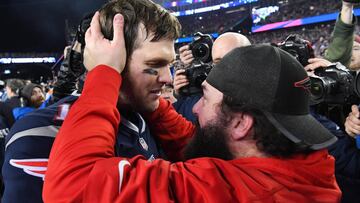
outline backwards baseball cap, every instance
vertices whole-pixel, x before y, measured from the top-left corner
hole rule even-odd
[[[237,104],[249,104],[258,108],[263,111],[265,115],[272,124],[289,139],[295,143],[307,146],[311,149],[318,150],[327,147],[336,142],[337,138],[333,135],[316,120],[310,115],[309,106],[310,80],[302,65],[292,56],[279,48],[268,45],[253,45],[245,47],[236,48],[225,56],[211,71],[206,80],[211,85],[220,91],[225,95],[232,97]]]

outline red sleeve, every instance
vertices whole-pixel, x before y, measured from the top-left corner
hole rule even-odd
[[[88,73],[83,92],[83,93],[72,107],[59,132],[54,143],[51,151],[43,189],[43,198],[45,202],[81,202],[84,188],[88,180],[89,174],[94,166],[95,162],[110,158],[114,156],[114,146],[116,133],[120,120],[120,116],[116,107],[121,81],[121,75],[109,67],[100,65]]]
[[[160,142],[162,147],[170,160],[173,161],[178,161],[183,160],[183,150],[189,140],[193,135],[195,131],[195,126],[191,122],[187,120],[179,114],[175,110],[170,102],[166,100],[161,98],[159,106],[157,110],[149,115],[145,115],[146,119],[149,124],[151,131],[152,135],[156,136]]]

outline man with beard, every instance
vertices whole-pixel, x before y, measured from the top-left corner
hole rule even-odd
[[[258,45],[236,48],[224,57],[211,71],[203,86],[204,95],[194,107],[194,112],[198,117],[200,129],[186,151],[189,159],[184,162],[171,163],[162,159],[146,160],[142,155],[132,158],[114,157],[114,147],[118,123],[121,117],[117,108],[118,90],[122,85],[122,72],[126,63],[126,57],[123,27],[124,20],[120,13],[114,16],[113,41],[105,39],[100,30],[98,12],[92,20],[91,26],[86,35],[85,66],[89,71],[82,94],[70,111],[58,135],[51,152],[45,180],[43,197],[46,202],[339,202],[341,194],[334,177],[334,159],[323,149],[335,142],[336,138],[309,115],[309,79],[301,64],[289,54],[275,47],[264,45]],[[174,153],[179,153],[187,138],[191,137],[194,131],[191,124],[176,113],[169,102],[161,99],[158,108],[145,117],[153,124],[152,129],[161,141],[172,142]]]
[[[45,100],[45,95],[43,90],[42,89],[41,85],[40,85],[32,83],[25,85],[21,91],[20,92],[20,99],[21,97],[23,102],[22,106],[17,108],[13,109],[13,113],[15,120],[18,120],[23,117],[27,114],[33,111],[41,106]]]

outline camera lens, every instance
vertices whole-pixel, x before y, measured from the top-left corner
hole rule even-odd
[[[210,52],[210,50],[207,44],[201,43],[193,47],[192,51],[194,58],[198,58],[200,59],[207,58],[209,56]]]
[[[312,104],[317,104],[323,101],[325,95],[324,95],[326,91],[324,85],[323,81],[321,79],[315,78],[311,78],[311,86],[310,90],[311,94],[311,100]]]
[[[323,93],[324,93],[323,86],[321,84],[317,83],[313,84],[311,87],[311,91],[312,95],[316,98],[322,97]]]
[[[358,74],[356,74],[354,84],[354,90],[357,96],[360,97],[360,75]]]

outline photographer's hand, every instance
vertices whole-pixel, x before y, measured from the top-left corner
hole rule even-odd
[[[307,71],[307,72],[309,76],[313,75],[314,74],[314,70],[320,67],[327,67],[331,65],[332,63],[329,61],[325,59],[319,58],[312,58],[308,60],[309,64],[303,68]]]
[[[181,88],[189,84],[189,82],[185,75],[184,76],[185,69],[180,69],[176,71],[175,74],[173,83],[174,89],[175,94],[178,95],[179,93],[180,88]]]
[[[96,12],[91,21],[90,28],[86,32],[85,36],[85,40],[86,44],[84,52],[84,64],[88,71],[90,71],[97,66],[102,64],[109,66],[115,70],[120,73],[123,71],[126,61],[126,50],[124,36],[124,19],[121,14],[117,14],[114,16],[113,23],[114,36],[112,41],[105,38],[101,32],[100,24],[99,19],[99,12]]]
[[[179,51],[180,55],[180,59],[183,63],[186,66],[190,65],[194,59],[192,53],[192,52],[189,47],[189,45],[185,45],[185,46],[180,47]]]
[[[360,122],[359,115],[360,117],[359,107],[355,105],[352,105],[352,111],[351,111],[346,119],[345,124],[345,130],[347,134],[353,137],[360,134]]]

